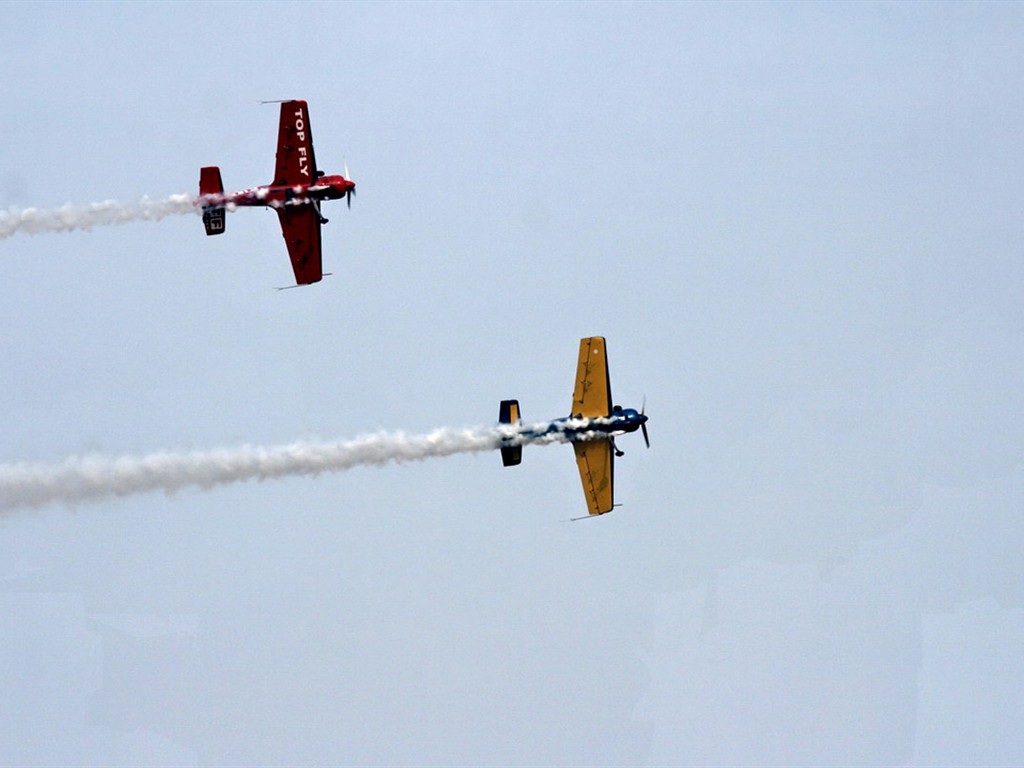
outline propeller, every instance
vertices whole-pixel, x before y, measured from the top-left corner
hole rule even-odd
[[[647,428],[646,421],[641,424],[641,428],[643,436],[645,440],[646,447],[649,449],[650,447],[649,437]],[[645,395],[642,404],[641,415],[645,415],[646,399]]]
[[[351,207],[351,200],[355,193],[355,187],[351,187],[346,190],[346,195],[345,193],[347,207],[350,209]],[[344,177],[347,181],[351,181],[346,161],[344,164]]]

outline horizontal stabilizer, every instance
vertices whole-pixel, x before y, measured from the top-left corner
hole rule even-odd
[[[504,424],[517,424],[521,422],[521,417],[518,400],[504,400],[500,402],[499,411],[499,423]],[[500,449],[502,458],[503,466],[514,466],[520,464],[522,459],[522,445],[515,446],[505,446]]]
[[[519,423],[521,419],[518,400],[504,400],[500,402],[499,411],[499,423],[508,424]]]
[[[222,205],[208,203],[203,205],[203,222],[208,236],[221,234],[225,231],[226,217],[225,210]],[[200,195],[223,195],[223,186],[219,167],[214,166],[201,168],[200,179]]]
[[[226,218],[226,212],[223,207],[217,208],[211,207],[203,212],[203,222],[208,236],[213,235],[223,234],[225,230]]]
[[[213,166],[201,168],[200,179],[200,195],[222,195],[224,191],[219,167]]]
[[[519,465],[522,459],[522,445],[517,446],[503,447],[500,450],[504,467]]]

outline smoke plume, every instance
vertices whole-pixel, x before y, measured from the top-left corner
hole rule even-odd
[[[161,199],[143,198],[134,203],[124,203],[111,200],[78,206],[69,204],[59,208],[46,210],[33,208],[11,209],[0,213],[0,239],[5,239],[17,233],[34,234],[88,230],[98,226],[115,225],[144,220],[156,221],[172,215],[198,214],[200,210],[196,204],[199,198],[185,194],[177,194]]]
[[[564,442],[565,435],[558,431],[536,436],[525,434],[520,426],[504,426],[467,429],[442,428],[428,434],[411,436],[403,433],[380,433],[346,441],[322,442],[301,442],[275,447],[243,446],[237,448],[183,453],[164,452],[135,457],[80,456],[55,464],[21,463],[0,465],[0,511],[38,507],[52,502],[77,503],[158,491],[171,493],[188,488],[211,489],[223,485],[251,480],[267,480],[289,476],[316,476],[322,473],[339,472],[360,466],[407,462],[462,453],[490,451],[509,444]]]

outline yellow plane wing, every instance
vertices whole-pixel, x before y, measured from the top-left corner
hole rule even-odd
[[[604,337],[581,338],[575,388],[571,413],[574,417],[605,417],[610,415],[612,411],[610,384]]]
[[[613,463],[614,459],[610,441],[604,438],[573,443],[589,515],[597,515],[609,512],[613,509],[613,488],[614,480]]]

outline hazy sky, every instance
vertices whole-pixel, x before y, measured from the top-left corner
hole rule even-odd
[[[353,437],[382,429],[412,432],[493,423],[500,399],[517,397],[530,420],[568,413],[579,337],[607,336],[615,402],[637,408],[646,395],[652,450],[636,435],[621,439],[615,514],[572,524],[586,510],[570,448],[527,447],[522,466],[503,470],[498,454],[463,455],[416,464],[5,514],[0,528],[0,765],[629,765],[1018,765],[1024,762],[1024,581],[1021,577],[1024,486],[1024,271],[1020,258],[1024,115],[1024,7],[1017,4],[181,4],[7,4],[0,39],[4,107],[0,114],[0,209],[197,192],[199,166],[216,164],[232,190],[272,180],[278,108],[259,99],[307,99],[320,168],[352,171],[359,197],[325,210],[323,284],[275,293],[293,280],[275,215],[258,209],[229,214],[225,236],[207,239],[197,216],[0,241],[0,463]]]

